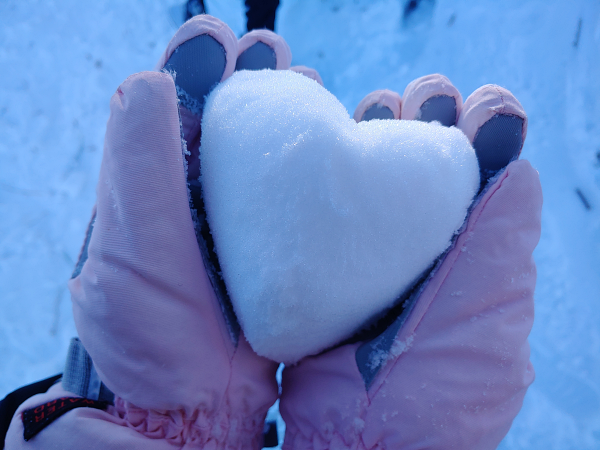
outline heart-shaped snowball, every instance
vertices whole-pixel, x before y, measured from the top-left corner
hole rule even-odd
[[[290,363],[321,351],[353,335],[375,317],[390,308],[448,246],[464,220],[479,185],[478,165],[473,148],[460,130],[416,121],[383,120],[355,123],[336,98],[316,82],[292,71],[264,71],[253,72],[239,71],[215,89],[207,99],[202,124],[201,177],[207,216],[226,287],[247,340],[259,355]]]

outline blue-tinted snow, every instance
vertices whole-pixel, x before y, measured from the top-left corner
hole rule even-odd
[[[600,447],[600,156],[600,3],[588,0],[558,1],[529,0],[483,1],[452,0],[422,1],[423,7],[403,19],[404,0],[282,0],[277,26],[292,48],[295,63],[316,67],[326,86],[351,111],[370,90],[388,88],[401,92],[412,78],[438,71],[452,79],[465,98],[477,87],[488,82],[503,85],[515,94],[529,114],[529,131],[523,154],[540,172],[545,197],[542,238],[535,255],[538,265],[536,322],[530,339],[537,380],[530,389],[523,408],[501,449],[596,449]],[[110,97],[120,82],[131,73],[152,68],[175,30],[168,11],[177,0],[84,2],[72,0],[53,2],[4,0],[0,2],[0,262],[0,396],[21,385],[60,372],[69,339],[74,333],[66,284],[75,263],[91,211]],[[210,12],[228,22],[237,35],[244,28],[242,0],[205,1]],[[588,211],[575,189],[579,189],[592,208]]]

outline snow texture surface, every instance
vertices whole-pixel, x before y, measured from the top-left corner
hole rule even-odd
[[[536,379],[500,450],[598,450],[600,446],[600,117],[600,2],[587,0],[480,0],[442,0],[417,2],[423,6],[406,13],[409,0],[282,0],[275,27],[292,48],[293,64],[317,68],[326,86],[350,112],[367,93],[380,88],[401,92],[414,78],[436,72],[446,75],[465,97],[485,83],[496,83],[514,92],[529,116],[528,136],[522,154],[540,173],[544,196],[542,236],[535,254],[538,271],[535,320],[530,340]],[[69,340],[75,333],[66,283],[75,265],[92,209],[110,97],[129,74],[153,68],[178,26],[172,22],[170,11],[182,8],[183,0],[79,1],[1,0],[0,5],[0,175],[0,398],[14,389],[62,371]],[[209,12],[229,24],[238,37],[245,31],[244,5],[241,0],[204,0]]]
[[[214,90],[207,100],[202,122],[201,177],[208,219],[226,285],[246,337],[258,354],[288,363],[319,352],[353,335],[364,323],[391,307],[449,245],[452,237],[461,226],[479,185],[479,171],[475,152],[461,130],[421,122],[374,120],[357,124],[338,100],[318,83],[293,71],[238,72]]]

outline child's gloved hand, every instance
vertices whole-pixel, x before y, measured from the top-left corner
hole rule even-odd
[[[527,161],[517,161],[526,133],[526,115],[511,93],[496,86],[485,86],[475,91],[463,105],[460,95],[445,77],[435,75],[416,80],[407,87],[402,102],[400,96],[389,91],[379,91],[366,97],[354,113],[357,121],[375,118],[437,120],[448,126],[457,124],[473,144],[479,160],[482,184],[507,164],[507,168],[491,181],[476,201],[465,226],[452,247],[421,286],[375,328],[338,347],[284,369],[280,410],[286,424],[285,449],[325,448],[350,449],[397,448],[408,449],[495,449],[508,430],[521,405],[527,388],[534,379],[527,340],[533,321],[533,296],[536,274],[532,253],[539,239],[542,197],[538,174]]]
[[[260,448],[266,412],[277,398],[278,390],[275,374],[278,364],[254,354],[223,297],[205,240],[199,237],[206,231],[194,208],[202,206],[198,194],[198,149],[204,96],[237,68],[289,68],[291,54],[283,39],[265,30],[247,34],[239,43],[230,29],[217,19],[203,15],[186,22],[172,39],[155,72],[143,72],[130,76],[113,95],[97,192],[97,201],[80,261],[70,285],[78,334],[103,384],[115,394],[114,404],[106,411],[81,407],[70,412],[35,436],[29,443],[24,442],[20,412],[61,396],[74,396],[57,384],[45,394],[31,398],[18,410],[8,435],[8,448],[55,448],[126,448],[130,449],[197,448]]]
[[[277,396],[276,363],[256,355],[247,342],[228,301],[203,211],[198,156],[204,95],[236,69],[288,69],[292,56],[283,40],[263,30],[249,34],[238,43],[228,26],[209,16],[199,16],[184,24],[172,40],[154,72],[139,73],[128,78],[113,95],[98,189],[98,199],[81,260],[70,284],[79,334],[103,383],[116,394],[115,405],[106,411],[84,408],[73,410],[25,444],[20,412],[61,396],[73,396],[58,385],[22,405],[11,425],[6,448],[52,448],[59,441],[64,448],[173,448],[258,448],[266,412]],[[508,429],[533,378],[526,339],[532,324],[535,269],[531,256],[539,235],[541,192],[537,175],[526,161],[515,161],[483,192],[452,249],[443,258],[425,283],[375,328],[336,348],[285,368],[280,409],[287,426],[285,448],[495,448]],[[457,124],[475,146],[484,181],[519,155],[525,135],[527,117],[509,92],[486,86],[472,95],[463,106],[460,95],[447,80],[435,75],[412,82],[403,98],[388,91],[374,93],[363,101],[354,115],[357,121],[378,118],[437,120],[447,126]],[[301,67],[295,70],[321,82],[317,72]],[[184,158],[181,137],[186,143]]]

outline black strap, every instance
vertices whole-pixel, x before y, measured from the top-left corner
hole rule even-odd
[[[278,446],[279,444],[277,425],[276,421],[272,420],[266,420],[263,429],[263,448],[273,448]]]
[[[32,396],[39,394],[44,393],[62,377],[62,373],[20,388],[8,394],[0,403],[0,450],[4,449],[5,438],[10,424],[15,413],[19,406]]]
[[[48,402],[39,406],[25,410],[22,414],[22,420],[24,428],[24,440],[28,441],[34,437],[41,431],[62,415],[71,410],[82,407],[93,408],[102,410],[106,410],[109,404],[108,402],[76,397],[62,397]]]

